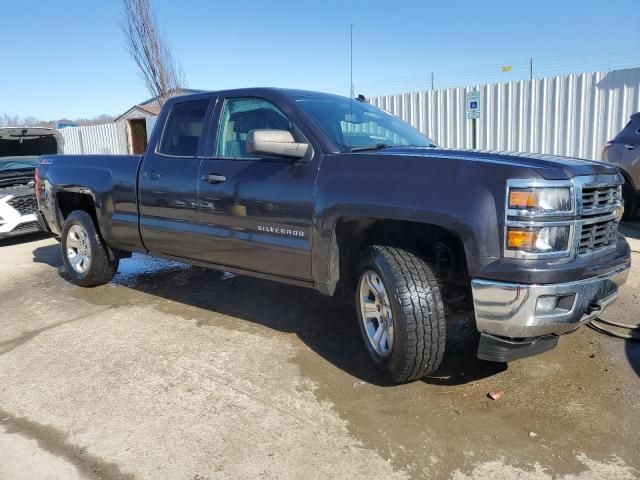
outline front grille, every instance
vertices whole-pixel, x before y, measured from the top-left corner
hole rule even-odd
[[[12,231],[13,232],[17,232],[22,231],[40,229],[39,225],[37,221],[32,221],[34,222],[28,222],[17,225]]]
[[[579,249],[579,254],[586,254],[605,247],[610,246],[615,244],[617,235],[618,223],[615,219],[612,219],[589,224],[584,224],[581,231]]]
[[[37,202],[35,194],[31,195],[26,195],[18,197],[12,198],[7,204],[19,211],[21,215],[27,215],[35,213],[38,209]]]
[[[582,189],[582,195],[583,215],[588,215],[592,213],[597,213],[601,210],[608,209],[612,209],[617,207],[621,201],[618,185],[607,185],[603,186],[584,186]]]

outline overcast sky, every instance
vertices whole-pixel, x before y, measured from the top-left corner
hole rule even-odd
[[[154,0],[156,13],[186,74],[189,88],[216,89],[249,86],[283,86],[349,94],[349,24],[354,24],[354,80],[356,91],[371,94],[429,88],[430,72],[435,71],[436,83],[468,83],[470,75],[479,82],[528,77],[528,58],[534,57],[534,74],[604,69],[609,65],[640,65],[640,0],[537,0],[526,2],[507,0],[467,1],[458,0],[368,1],[268,1]],[[0,112],[44,119],[90,117],[104,113],[117,115],[149,96],[123,46],[120,28],[121,4],[118,0],[77,0],[63,1],[36,0],[28,2],[5,1],[0,12],[4,48],[0,70]],[[512,72],[501,72],[501,65],[512,65]]]

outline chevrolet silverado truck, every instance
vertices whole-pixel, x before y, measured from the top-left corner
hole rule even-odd
[[[362,337],[372,360],[397,383],[421,378],[437,369],[444,355],[447,330],[444,305],[453,297],[466,296],[473,307],[479,338],[477,358],[505,362],[553,349],[560,335],[571,332],[600,314],[618,295],[630,269],[630,248],[617,228],[622,213],[621,178],[614,167],[602,163],[549,156],[443,149],[403,121],[365,102],[327,94],[293,90],[256,88],[204,93],[170,99],[163,108],[144,156],[42,156],[36,178],[41,226],[60,237],[62,257],[71,282],[86,288],[108,283],[117,271],[119,261],[135,252],[314,289],[329,296],[347,292],[354,302]]]
[[[54,154],[62,151],[63,138],[56,130],[36,127],[2,127],[0,131],[0,239],[41,231],[36,215],[38,209],[34,187],[34,179],[35,169],[41,154]]]

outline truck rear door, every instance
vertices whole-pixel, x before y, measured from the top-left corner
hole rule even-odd
[[[151,252],[180,257],[193,258],[192,250],[198,235],[197,199],[198,175],[201,160],[198,154],[202,131],[210,99],[179,101],[173,103],[164,122],[164,127],[154,149],[149,147],[140,168],[138,194],[141,236],[146,249]]]
[[[274,129],[295,131],[297,136],[302,134],[290,117],[268,99],[252,97],[220,98],[209,134],[214,136],[211,155],[202,160],[198,177],[198,217],[202,230],[198,252],[202,261],[305,280],[311,279],[311,227],[314,208],[314,191],[319,159],[317,155],[304,161],[287,158],[265,157],[246,152],[246,140],[248,132],[255,129]]]

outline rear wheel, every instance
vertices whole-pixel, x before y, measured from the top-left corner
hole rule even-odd
[[[366,346],[373,361],[395,382],[407,382],[424,377],[438,368],[444,355],[446,331],[444,310],[439,288],[434,274],[425,262],[411,253],[399,248],[372,246],[359,266],[359,278],[356,291],[356,303],[358,311],[360,329]]]
[[[635,217],[637,209],[637,195],[633,187],[629,181],[626,181],[623,186],[622,190],[624,205],[624,211],[623,220],[633,220]]]
[[[111,260],[107,249],[90,216],[87,212],[78,210],[70,213],[65,222],[61,236],[61,251],[66,270],[72,283],[85,287],[92,287],[108,283],[116,273],[119,264],[118,260]]]

